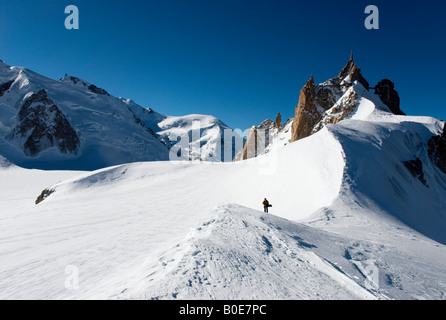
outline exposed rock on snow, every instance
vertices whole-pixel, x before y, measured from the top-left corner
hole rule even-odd
[[[336,124],[345,119],[351,118],[355,113],[359,104],[359,96],[352,86],[335,104],[334,106],[325,112],[321,120],[314,127],[311,133],[311,135],[322,129],[325,125],[330,124]]]
[[[399,115],[406,115],[400,108],[400,98],[398,92],[394,88],[394,83],[387,79],[384,79],[377,84],[375,88],[375,93],[379,96],[381,100],[394,114]]]
[[[10,80],[12,81],[9,81],[0,85],[0,97],[2,97],[6,91],[8,91],[11,87],[11,86],[14,82],[14,80]]]
[[[282,128],[282,117],[280,112],[279,112],[274,123],[274,127],[279,130],[283,129]]]
[[[423,168],[423,164],[420,158],[417,158],[417,159],[409,161],[404,162],[404,163],[406,167],[411,173],[412,175],[425,185],[428,186],[424,176]]]
[[[87,88],[94,93],[102,95],[105,95],[110,96],[106,90],[99,88],[92,84]]]
[[[42,192],[36,200],[35,203],[37,205],[43,201],[49,196],[53,193],[54,193],[54,190],[52,189],[46,189],[42,191]]]
[[[242,138],[239,146],[232,144],[232,155],[224,156],[222,150],[225,143],[225,132],[234,133],[230,139],[239,135],[214,116],[200,115],[191,115],[176,117],[167,116],[145,108],[128,99],[113,97],[104,90],[80,78],[68,75],[57,81],[47,78],[28,69],[0,64],[0,143],[2,155],[16,165],[27,168],[44,169],[93,170],[110,166],[139,161],[165,161],[170,159],[172,148],[181,149],[181,160],[193,160],[219,162],[232,160],[237,150],[244,147]],[[23,104],[34,94],[42,90],[53,103],[44,108],[37,108],[23,112],[21,117],[18,113]],[[77,134],[78,140],[67,124],[63,119],[67,121]],[[228,152],[231,152],[231,146],[228,144]],[[26,120],[22,118],[27,111]],[[50,148],[54,145],[61,148]]]
[[[17,137],[24,140],[23,145],[26,154],[32,156],[37,156],[40,152],[55,146],[63,153],[75,153],[80,146],[80,140],[75,131],[61,111],[48,96],[46,91],[42,89],[25,100],[18,113],[18,119],[20,123],[13,131],[10,136],[13,138]]]
[[[295,115],[292,128],[291,142],[297,141],[317,132],[323,125],[320,123],[322,119],[324,123],[337,123],[342,120],[349,118],[355,106],[351,103],[339,102],[339,99],[353,86],[356,81],[360,83],[367,91],[369,88],[369,84],[362,75],[360,70],[356,65],[352,57],[347,63],[338,76],[331,79],[321,84],[315,85],[313,75],[300,92],[298,105],[295,110]],[[336,108],[341,110],[334,110],[330,113],[336,113],[336,117],[324,117],[324,113],[332,108],[337,104]],[[350,101],[356,99],[351,92]],[[320,128],[315,130],[316,127]]]
[[[439,135],[431,138],[428,143],[428,149],[429,155],[432,160],[438,168],[446,174],[446,124],[444,124],[443,132]]]
[[[353,59],[353,57],[351,57],[351,58],[347,63],[347,64],[341,71],[338,77],[341,81],[345,79],[349,79],[349,82],[352,83],[356,81],[360,82],[368,91],[369,89],[369,84],[362,75],[360,70],[355,63]]]
[[[294,120],[292,128],[292,136],[291,140],[296,141],[306,137],[310,135],[314,127],[320,120],[322,116],[322,112],[320,111],[325,111],[325,109],[318,109],[318,105],[316,103],[317,95],[316,90],[316,86],[314,82],[313,75],[310,79],[305,85],[300,92],[299,100],[298,104],[296,108]],[[324,98],[328,98],[328,95],[325,94],[328,91],[324,90]]]
[[[283,130],[284,126],[281,122],[281,114],[279,113],[274,123],[271,119],[267,119],[258,126],[251,127],[248,133],[245,144],[243,149],[238,152],[232,161],[239,161],[254,158],[264,153],[271,144]]]

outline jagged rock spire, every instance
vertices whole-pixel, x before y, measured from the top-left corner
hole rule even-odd
[[[364,78],[361,73],[361,71],[357,66],[353,60],[353,53],[352,51],[350,59],[340,73],[338,77],[341,79],[345,79],[348,76],[350,76],[350,81],[352,82],[358,80],[368,91],[370,87],[369,83],[364,79]]]
[[[276,127],[279,131],[281,128],[282,124],[282,120],[281,113],[279,112],[276,118],[276,121],[274,123],[274,127]]]

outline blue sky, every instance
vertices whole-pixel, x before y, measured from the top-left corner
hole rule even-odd
[[[114,95],[133,99],[141,105],[169,115],[212,114],[234,128],[245,129],[281,112],[284,118],[293,116],[300,89],[313,73],[316,82],[322,82],[338,74],[347,61],[352,50],[365,78],[373,85],[383,78],[391,79],[400,93],[403,111],[411,115],[427,115],[446,120],[444,79],[446,72],[446,0],[409,1],[315,0],[311,1],[257,0],[129,0],[125,1],[43,0],[0,0],[0,59],[9,64],[23,66],[57,80],[66,73],[83,78],[105,89]],[[380,30],[366,30],[364,8],[371,3],[380,9]],[[80,13],[80,30],[65,30],[65,7],[71,4],[78,6]]]

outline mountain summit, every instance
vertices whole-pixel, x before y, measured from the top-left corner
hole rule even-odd
[[[180,138],[182,143],[178,158],[184,160],[224,161],[221,150],[224,140],[224,130],[232,130],[221,121],[213,116],[199,115],[189,115],[182,117],[172,117],[160,114],[151,109],[142,107],[131,100],[112,96],[106,90],[78,77],[66,75],[58,81],[43,76],[25,68],[12,67],[0,62],[0,154],[11,162],[22,167],[40,169],[59,169],[92,170],[125,163],[144,161],[164,161],[170,159],[170,152]]]
[[[358,99],[361,91],[370,90],[370,86],[361,73],[361,71],[353,60],[353,52],[351,57],[338,76],[318,85],[316,85],[312,76],[302,89],[300,93],[298,104],[295,109],[295,115],[292,128],[291,141],[293,142],[309,136],[319,130],[325,125],[329,123],[337,123],[342,120],[350,118],[354,114],[358,104]],[[378,84],[376,91],[384,104],[391,104],[386,109],[396,114],[403,114],[399,109],[399,99],[398,94],[394,89],[394,84],[387,80],[384,80]],[[356,89],[352,89],[355,83],[357,83]]]
[[[262,154],[267,153],[278,145],[282,146],[302,139],[311,136],[329,124],[336,124],[344,120],[358,117],[358,107],[363,97],[367,94],[371,94],[370,90],[374,89],[373,99],[377,101],[374,107],[382,111],[398,115],[405,115],[400,108],[400,99],[398,93],[394,88],[394,83],[387,79],[382,80],[372,89],[354,61],[352,52],[350,59],[337,76],[317,85],[312,74],[300,92],[298,104],[295,108],[295,116],[291,121],[287,121],[279,130],[279,125],[271,126],[272,120],[268,119],[258,126],[254,126],[250,129],[244,149],[239,151],[234,161],[244,160],[256,157]]]

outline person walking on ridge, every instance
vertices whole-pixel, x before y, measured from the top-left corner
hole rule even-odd
[[[263,204],[264,208],[264,212],[267,213],[268,213],[268,209],[273,206],[271,205],[270,205],[269,201],[265,198],[262,204]]]

